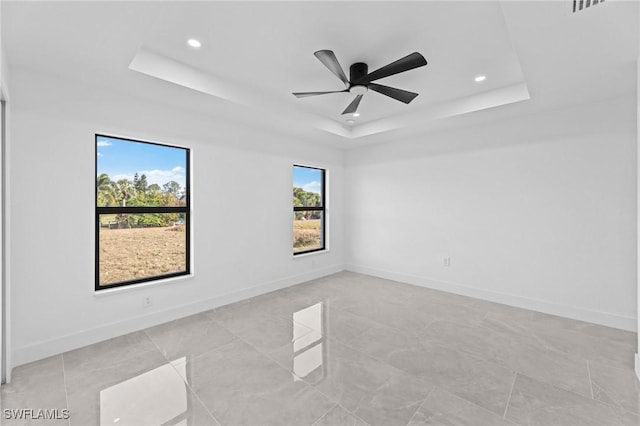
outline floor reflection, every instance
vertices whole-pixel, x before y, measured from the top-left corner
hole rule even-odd
[[[316,304],[293,313],[293,362],[294,382],[305,378],[309,379],[310,374],[316,372],[313,376],[315,382],[320,381],[324,375],[324,352],[325,348],[324,307],[324,303],[320,302]]]
[[[148,425],[186,426],[190,402],[186,385],[181,376],[186,372],[175,370],[186,369],[185,358],[176,361],[174,366],[166,364],[147,372],[100,391],[100,426],[115,425],[135,425],[139,426]]]

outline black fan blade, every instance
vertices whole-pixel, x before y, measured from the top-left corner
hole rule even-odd
[[[356,84],[365,84],[375,80],[393,75],[416,68],[427,65],[427,61],[418,51],[406,56],[377,70],[372,72],[353,83]]]
[[[357,95],[356,97],[348,106],[342,113],[342,115],[348,114],[351,113],[355,113],[363,96],[364,95]]]
[[[418,96],[418,93],[411,92],[387,86],[381,85],[374,83],[370,83],[368,86],[369,89],[390,97],[406,104],[410,103],[414,98]]]
[[[336,93],[348,92],[348,90],[344,89],[346,90],[334,91],[314,92],[297,92],[291,93],[298,98],[308,97],[327,94]]]
[[[329,50],[321,50],[315,52],[314,55],[334,74],[348,87],[349,86],[349,82],[335,55],[333,51]]]

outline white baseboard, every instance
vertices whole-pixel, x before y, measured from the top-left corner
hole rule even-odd
[[[307,273],[276,280],[241,290],[220,295],[212,298],[178,306],[168,309],[154,312],[71,334],[57,337],[13,349],[11,356],[12,363],[11,367],[14,367],[142,329],[266,293],[325,276],[345,270],[397,281],[475,298],[603,325],[631,331],[637,331],[637,319],[569,306],[466,286],[458,283],[449,282],[358,265],[337,265],[314,270]],[[636,353],[636,372],[640,379],[640,361]]]
[[[610,313],[595,311],[572,306],[558,304],[544,300],[534,299],[472,287],[457,283],[439,280],[364,266],[347,264],[344,269],[350,271],[406,283],[489,301],[550,314],[611,327],[631,331],[637,331],[638,326],[637,317],[626,317]]]
[[[187,304],[119,321],[71,334],[56,337],[13,349],[12,354],[13,363],[11,367],[15,367],[115,337],[184,317],[266,293],[325,276],[345,270],[342,264],[315,270],[302,274],[288,277],[268,282],[252,287]]]

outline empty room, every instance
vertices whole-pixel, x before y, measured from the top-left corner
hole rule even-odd
[[[89,426],[311,425],[315,426],[496,425],[640,425],[640,360],[638,356],[638,163],[640,3],[626,0],[480,1],[0,1],[0,278],[1,424]]]

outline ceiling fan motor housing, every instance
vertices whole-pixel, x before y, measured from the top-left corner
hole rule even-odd
[[[366,63],[358,62],[350,65],[350,81],[351,85],[354,85],[356,81],[364,77],[368,74],[368,67]]]

